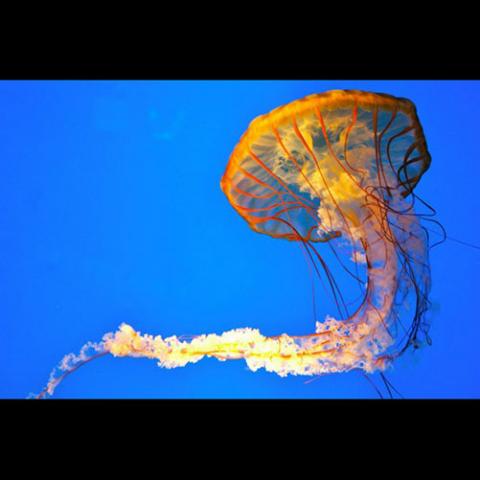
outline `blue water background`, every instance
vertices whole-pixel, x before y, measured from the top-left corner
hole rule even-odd
[[[42,389],[53,366],[68,352],[77,352],[86,341],[99,339],[125,321],[143,332],[162,335],[208,333],[248,326],[259,328],[265,335],[310,333],[313,329],[310,275],[300,248],[294,244],[254,233],[229,205],[218,184],[233,147],[254,117],[302,96],[332,89],[360,89],[407,97],[416,103],[433,161],[416,191],[437,210],[439,219],[453,238],[480,244],[480,133],[478,125],[480,106],[480,81],[114,81],[5,81],[0,83],[0,397],[23,398]],[[357,372],[326,376],[306,385],[304,377],[282,378],[264,371],[250,372],[243,361],[221,362],[211,358],[178,370],[159,369],[154,361],[107,356],[80,369],[58,388],[56,398],[377,398],[374,388]],[[480,252],[450,240],[432,251],[431,334],[433,345],[403,356],[388,374],[391,383],[408,398],[480,398],[479,348],[480,338]],[[333,312],[319,302],[320,317]],[[381,387],[377,374],[372,379]]]

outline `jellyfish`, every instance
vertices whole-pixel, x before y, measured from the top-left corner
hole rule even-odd
[[[325,278],[337,308],[336,313],[316,322],[312,334],[265,336],[257,329],[249,327],[231,330],[220,334],[201,334],[189,338],[143,334],[124,322],[116,332],[106,334],[100,342],[86,344],[78,355],[68,354],[51,374],[47,385],[38,397],[51,395],[62,379],[87,362],[106,354],[155,359],[160,367],[176,369],[210,356],[221,361],[243,359],[250,370],[264,369],[282,376],[293,375],[315,376],[359,370],[367,374],[387,369],[406,350],[430,342],[426,315],[429,305],[430,278],[428,229],[421,225],[422,214],[416,213],[416,203],[431,208],[413,192],[421,177],[429,167],[431,159],[415,106],[410,100],[389,95],[355,90],[334,90],[293,101],[253,120],[232,152],[221,182],[221,188],[233,208],[255,232],[298,243],[319,277]],[[321,249],[330,247],[337,256],[338,250],[349,251],[355,268],[342,266],[356,282],[363,299],[354,311],[350,311],[335,279],[321,253]],[[366,278],[360,278],[359,267],[364,269]]]

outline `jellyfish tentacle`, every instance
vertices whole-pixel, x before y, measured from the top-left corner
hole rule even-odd
[[[195,363],[205,357],[212,357],[222,361],[237,359],[244,359],[251,370],[255,371],[262,368],[282,376],[290,374],[315,376],[330,373],[360,369],[368,373],[386,368],[393,357],[384,353],[394,340],[388,326],[395,317],[394,304],[398,271],[397,256],[401,256],[411,269],[411,261],[402,254],[404,247],[401,239],[392,242],[382,236],[378,215],[373,206],[363,207],[363,229],[362,238],[367,264],[367,287],[363,302],[348,319],[341,321],[329,317],[321,324],[317,322],[317,328],[314,334],[302,336],[290,336],[285,334],[266,338],[258,330],[247,328],[228,331],[220,335],[199,335],[188,341],[173,336],[164,339],[160,336],[142,335],[127,324],[122,324],[117,332],[105,335],[95,355],[88,359],[70,364],[70,370],[51,380],[48,387],[41,396],[49,395],[67,375],[89,361],[108,352],[115,356],[145,357],[157,360],[160,366],[167,368],[182,367],[189,363]],[[403,223],[415,220],[402,218]],[[375,208],[382,210],[380,202]],[[408,334],[415,336],[415,329]],[[421,298],[421,292],[417,290],[417,296]],[[417,309],[422,307],[417,301]]]
[[[54,391],[63,380],[81,367],[92,361],[110,353],[109,351],[103,348],[103,343],[95,344],[97,353],[87,355],[83,352],[85,348],[90,346],[89,342],[81,349],[81,354],[77,356],[72,354],[65,356],[57,367],[51,372],[49,380],[46,386],[39,394],[34,396],[34,398],[41,399],[46,398],[49,396],[53,395]]]

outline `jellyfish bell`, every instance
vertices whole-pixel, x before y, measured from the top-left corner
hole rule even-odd
[[[100,343],[88,343],[91,355],[83,348],[79,355],[68,354],[53,373],[41,395],[51,394],[65,376],[92,359],[107,353],[117,356],[154,358],[164,368],[182,367],[208,356],[221,360],[244,359],[252,371],[262,368],[280,375],[318,375],[359,369],[368,373],[384,369],[410,346],[419,344],[421,333],[427,335],[428,325],[424,316],[429,305],[430,273],[428,258],[428,237],[414,209],[415,187],[430,164],[430,156],[414,104],[409,100],[382,94],[350,90],[335,90],[291,102],[253,120],[232,153],[221,181],[221,187],[232,206],[255,232],[301,243],[316,268],[321,265],[334,292],[339,312],[338,318],[328,315],[323,322],[317,322],[314,333],[302,336],[280,335],[272,337],[263,336],[257,329],[241,328],[218,334],[199,335],[188,340],[175,336],[164,338],[140,333],[124,323],[116,332],[106,334]],[[340,308],[342,297],[335,280],[318,250],[340,239],[351,247],[353,261],[365,264],[366,280],[363,284],[362,302],[353,313]]]
[[[232,153],[220,185],[231,204],[256,232],[291,240],[328,241],[339,233],[331,227],[344,225],[342,214],[350,220],[354,227],[359,225],[358,211],[362,198],[365,202],[376,196],[384,200],[393,195],[405,197],[412,191],[430,164],[430,157],[414,104],[408,100],[387,95],[352,90],[346,91],[337,90],[309,96],[280,107],[253,120]]]

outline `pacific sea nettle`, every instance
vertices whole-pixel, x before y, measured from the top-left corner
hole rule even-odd
[[[252,371],[262,368],[280,375],[316,375],[360,369],[369,373],[383,369],[411,345],[418,346],[428,335],[424,316],[429,304],[430,272],[428,260],[428,236],[413,208],[416,197],[413,191],[431,161],[414,104],[409,100],[388,95],[351,90],[328,92],[309,96],[280,107],[252,122],[231,155],[220,185],[230,203],[254,231],[276,238],[299,242],[318,272],[322,268],[332,289],[339,313],[338,318],[329,316],[322,322],[316,322],[315,332],[309,335],[264,337],[258,330],[250,328],[237,329],[220,334],[198,335],[187,341],[174,336],[166,338],[141,334],[123,323],[117,332],[106,334],[101,343],[88,343],[78,355],[68,354],[51,375],[49,383],[40,396],[50,394],[64,377],[89,360],[108,353],[118,356],[146,357],[157,359],[160,366],[168,368],[180,367],[208,356],[223,360],[244,358]],[[319,252],[318,243],[331,244],[340,241],[349,245],[355,265],[363,264],[366,274],[366,282],[350,271],[363,290],[363,300],[355,312],[349,314],[335,280]]]

